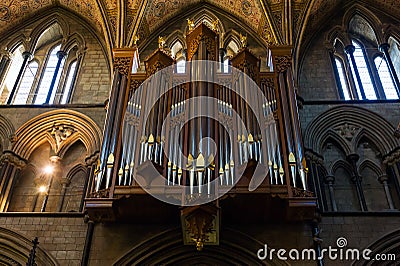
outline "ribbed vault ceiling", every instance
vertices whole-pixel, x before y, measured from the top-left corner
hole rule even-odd
[[[29,18],[42,14],[44,10],[53,7],[60,7],[76,14],[88,21],[101,37],[103,35],[110,47],[121,47],[133,45],[134,35],[140,33],[142,39],[158,29],[166,21],[194,5],[205,3],[223,10],[234,16],[251,28],[262,37],[266,44],[297,44],[299,40],[305,41],[328,18],[340,10],[343,5],[348,5],[352,2],[358,2],[379,8],[394,16],[399,16],[400,10],[400,1],[394,0],[371,0],[355,1],[333,0],[19,0],[3,0],[0,4],[0,37],[14,26]]]

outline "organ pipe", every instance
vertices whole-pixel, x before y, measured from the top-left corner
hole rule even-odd
[[[108,189],[114,184],[120,186],[134,186],[136,177],[147,178],[141,173],[150,165],[154,165],[164,179],[167,188],[182,188],[184,192],[182,199],[191,198],[195,195],[207,197],[220,194],[218,189],[235,184],[241,176],[236,176],[240,169],[248,167],[248,163],[253,162],[264,166],[268,185],[278,185],[297,186],[297,176],[301,182],[302,189],[307,190],[307,170],[303,162],[301,137],[296,116],[295,94],[291,91],[293,87],[290,74],[279,72],[280,67],[275,67],[277,73],[259,73],[260,60],[245,47],[231,58],[232,71],[228,73],[216,73],[215,66],[202,63],[198,60],[218,60],[218,33],[202,25],[188,32],[186,37],[188,49],[186,75],[178,74],[168,68],[175,62],[161,47],[145,60],[146,76],[135,75],[141,85],[131,92],[126,104],[124,120],[121,126],[120,150],[113,136],[119,134],[117,129],[113,128],[105,130],[104,146],[108,152],[102,154],[102,165],[97,172],[95,190]],[[124,106],[115,105],[115,101],[122,101],[123,97],[114,95],[113,102],[110,106],[109,113],[123,110]],[[126,86],[127,78],[116,74],[113,90],[117,90],[118,86]],[[216,101],[190,100],[196,97],[209,97]],[[108,116],[107,123],[118,124],[118,119]],[[213,118],[207,117],[208,114],[215,114]],[[272,59],[276,64],[276,56]]]

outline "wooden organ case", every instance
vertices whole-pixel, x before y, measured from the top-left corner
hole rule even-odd
[[[206,244],[219,244],[219,226],[226,221],[237,223],[313,219],[317,201],[307,187],[307,169],[303,152],[296,97],[291,70],[291,46],[271,47],[273,68],[272,72],[260,72],[260,60],[244,45],[232,59],[227,70],[218,59],[219,34],[202,23],[188,32],[186,37],[187,47],[185,73],[178,73],[174,61],[162,46],[145,60],[146,73],[135,73],[138,65],[137,48],[114,50],[114,79],[109,103],[100,161],[97,169],[93,169],[87,193],[86,206],[90,218],[96,221],[119,221],[172,223],[181,221],[184,244],[195,244],[199,250]]]

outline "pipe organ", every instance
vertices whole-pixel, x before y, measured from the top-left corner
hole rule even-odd
[[[236,55],[231,58],[231,65],[226,73],[219,59],[219,33],[201,24],[186,34],[187,59],[184,73],[177,73],[173,58],[161,46],[145,60],[145,73],[133,73],[115,74],[108,112],[101,159],[87,202],[87,207],[99,207],[100,198],[114,199],[127,194],[144,194],[143,190],[164,201],[181,206],[189,206],[214,201],[226,193],[249,193],[253,190],[273,194],[288,200],[288,206],[315,206],[312,193],[307,190],[307,169],[303,155],[295,91],[291,74],[291,47],[270,47],[274,72],[260,72],[260,59],[250,52],[245,43]],[[130,68],[137,60],[137,56],[127,60]],[[248,186],[247,192],[236,188]]]

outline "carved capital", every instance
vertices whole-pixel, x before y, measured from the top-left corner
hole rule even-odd
[[[6,151],[1,155],[0,160],[0,165],[5,164],[3,163],[8,163],[20,169],[25,167],[26,165],[26,160],[25,160],[17,155],[10,151]]]
[[[388,181],[388,176],[385,174],[382,175],[378,177],[378,181],[382,184]]]
[[[327,175],[325,178],[326,183],[330,185],[334,184],[335,180],[335,177],[332,175]]]
[[[399,161],[400,161],[400,148],[399,148],[395,150],[388,155],[384,157],[384,159],[382,163],[385,165],[391,165]]]
[[[64,187],[70,186],[69,185],[71,182],[72,181],[66,178],[61,178],[60,180],[60,184]]]

